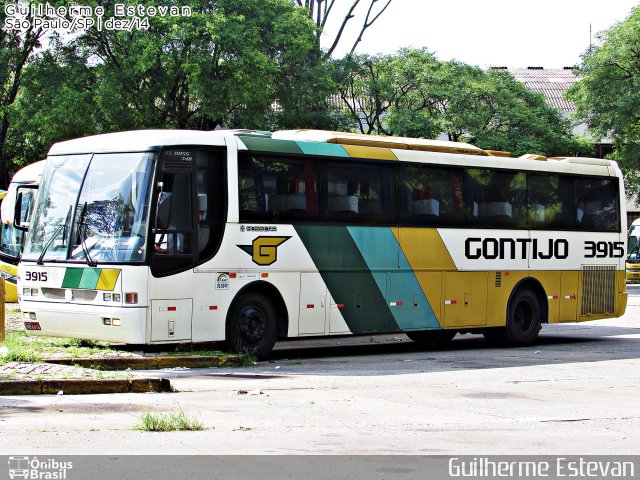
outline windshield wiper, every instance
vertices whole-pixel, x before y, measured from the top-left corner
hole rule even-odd
[[[86,259],[87,263],[90,267],[97,267],[97,262],[93,260],[90,254],[89,249],[86,243],[87,231],[87,227],[86,223],[84,219],[86,213],[87,207],[87,202],[85,202],[82,208],[78,224],[78,234],[81,239],[81,246]]]
[[[64,246],[64,240],[66,236],[66,231],[68,223],[70,219],[71,212],[72,206],[70,205],[64,222],[58,226],[50,238],[45,245],[38,259],[37,264],[42,266],[44,256],[49,248],[60,232],[62,232],[62,246]]]

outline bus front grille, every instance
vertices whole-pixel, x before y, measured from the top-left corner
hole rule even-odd
[[[581,316],[596,315],[615,314],[616,275],[616,266],[583,266]]]
[[[93,290],[72,289],[72,300],[88,301],[92,301],[96,299],[97,295],[97,291]],[[52,300],[65,300],[65,293],[66,289],[60,288],[42,288],[42,292],[45,298]]]

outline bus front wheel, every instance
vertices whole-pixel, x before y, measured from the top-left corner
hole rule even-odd
[[[531,289],[525,288],[516,292],[509,303],[507,317],[506,326],[501,328],[490,328],[486,329],[484,335],[487,340],[491,342],[511,346],[528,346],[534,344],[538,337],[542,322],[542,308],[538,296]]]
[[[264,296],[253,293],[248,293],[239,298],[231,310],[226,329],[226,345],[231,352],[252,354],[258,359],[263,359],[269,355],[277,339],[277,319],[273,304]]]

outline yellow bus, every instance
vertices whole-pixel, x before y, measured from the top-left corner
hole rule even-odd
[[[5,302],[18,302],[17,283],[17,266],[24,242],[24,231],[15,228],[13,224],[16,198],[19,187],[28,187],[21,196],[22,210],[27,216],[33,204],[34,196],[46,161],[40,161],[24,167],[15,174],[2,200],[0,207],[1,230],[0,253],[0,275],[5,278]],[[25,223],[29,219],[25,217],[21,220]]]
[[[483,334],[489,341],[518,346],[534,344],[543,324],[592,320],[623,315],[626,305],[625,266],[626,217],[622,175],[615,161],[586,158],[505,157],[504,152],[485,151],[469,144],[307,130],[274,132],[145,130],[94,136],[55,144],[50,150],[20,266],[19,292],[27,332],[138,344],[225,341],[230,351],[250,352],[264,359],[279,338],[400,332],[423,344],[443,344],[459,333]]]

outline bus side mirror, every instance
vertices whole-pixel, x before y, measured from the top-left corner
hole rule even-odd
[[[156,230],[165,230],[169,228],[170,221],[171,215],[172,197],[172,193],[168,192],[160,192],[158,203],[156,222]]]
[[[13,225],[16,229],[24,232],[28,231],[29,226],[29,222],[24,220],[23,217],[22,206],[23,208],[23,192],[18,192],[16,198],[15,208],[14,212]]]
[[[17,188],[14,209],[13,226],[18,230],[25,232],[29,230],[33,204],[38,186],[39,185],[22,185]]]

